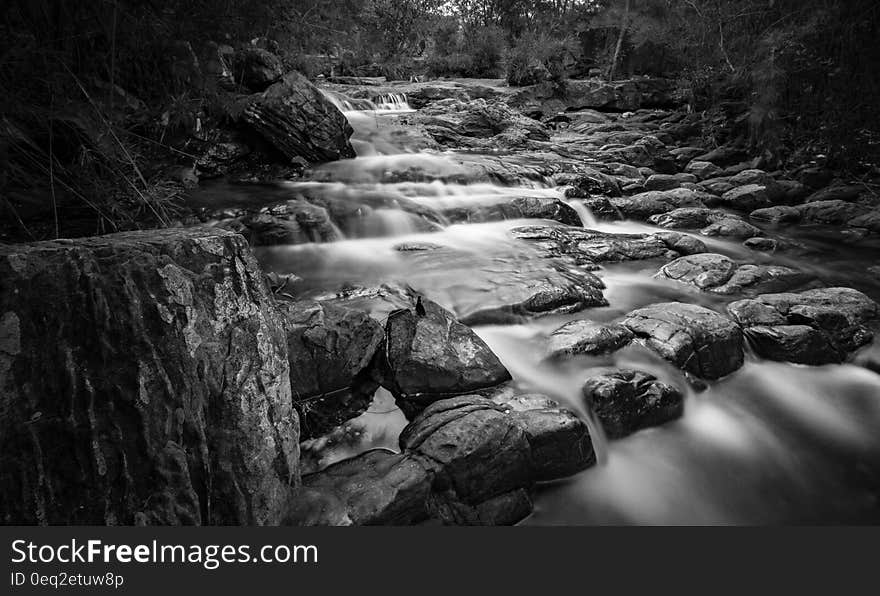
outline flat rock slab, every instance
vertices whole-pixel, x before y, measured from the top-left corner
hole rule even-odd
[[[680,417],[684,409],[684,397],[679,390],[658,380],[650,374],[632,370],[618,370],[588,378],[583,387],[584,399],[593,409],[608,437],[613,439],[626,436],[638,430],[659,425]]]
[[[653,305],[633,311],[621,322],[634,333],[638,341],[678,367],[702,379],[713,380],[725,376],[743,365],[743,336],[739,326],[726,317],[706,308],[696,305],[673,302]]]
[[[287,347],[282,320],[249,248],[242,236],[214,229],[191,228],[126,233],[90,238],[0,247],[0,510],[6,523],[109,525],[156,524],[277,524],[298,481],[298,418],[291,401]]]
[[[682,257],[663,266],[655,276],[661,279],[667,279],[690,285],[704,291],[724,295],[746,294],[751,295],[763,292],[798,289],[815,282],[814,276],[780,265],[770,265],[738,264],[724,255],[712,253],[706,253]]]
[[[671,233],[643,234],[616,234],[587,229],[562,226],[538,226],[515,227],[511,232],[514,236],[530,243],[546,258],[567,260],[580,267],[590,267],[602,263],[657,259],[667,260],[676,258],[680,253],[673,249],[689,252],[704,250],[706,245],[696,239],[687,243],[686,235]]]
[[[760,356],[775,360],[783,360],[812,365],[841,362],[851,353],[872,340],[880,311],[878,304],[859,291],[848,288],[823,288],[797,293],[767,294],[729,304],[727,312],[744,327],[746,336]]]

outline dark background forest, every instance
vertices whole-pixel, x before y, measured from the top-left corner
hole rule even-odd
[[[680,101],[689,111],[706,113],[706,141],[720,145],[732,127],[747,131],[749,144],[782,167],[817,159],[857,177],[874,171],[878,150],[877,123],[872,114],[880,96],[878,28],[880,5],[873,0],[336,0],[95,0],[91,2],[13,0],[3,3],[0,39],[0,103],[0,213],[29,239],[54,235],[26,225],[32,214],[53,210],[57,236],[59,195],[97,217],[97,233],[174,221],[186,183],[168,173],[191,157],[189,138],[214,121],[235,116],[235,107],[217,87],[218,74],[237,65],[225,61],[237,47],[257,46],[273,53],[285,66],[312,78],[340,76],[382,76],[392,79],[456,77],[505,78],[512,85],[525,85],[547,78],[563,87],[567,78],[623,79],[639,74],[675,79]]]

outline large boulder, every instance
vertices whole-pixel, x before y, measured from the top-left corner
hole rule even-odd
[[[196,228],[125,233],[99,237],[0,247],[0,507],[5,524],[277,524],[298,481],[298,418],[291,401],[287,348],[282,323],[259,268],[242,236],[217,230]]]
[[[378,386],[371,377],[369,367],[384,337],[384,328],[366,313],[336,305],[305,301],[293,302],[279,301],[279,309],[285,319],[286,325],[291,386],[293,402],[299,413],[302,439],[319,436],[348,420],[359,415],[367,409]]]
[[[410,417],[433,402],[450,397],[492,388],[510,380],[510,374],[486,344],[468,327],[458,322],[453,315],[435,303],[420,297],[413,308],[401,309],[389,315],[386,325],[386,336],[377,373],[379,381],[396,397],[402,410]]]
[[[876,302],[857,290],[837,287],[810,290],[799,293],[763,294],[752,299],[735,302],[728,306],[728,312],[745,330],[746,335],[759,355],[776,360],[785,360],[805,364],[819,364],[841,362],[851,353],[872,340],[880,311]]]
[[[245,124],[267,141],[287,159],[299,158],[316,163],[356,157],[349,139],[353,133],[351,126],[337,107],[303,76],[296,72],[290,72],[279,81],[270,86],[262,93],[250,97],[242,117]]]
[[[675,388],[659,381],[650,374],[633,370],[617,370],[589,378],[584,385],[582,391],[587,404],[592,408],[609,438],[620,438],[641,429],[659,425],[680,417],[684,410],[684,396]]]
[[[621,322],[634,333],[638,341],[678,367],[698,377],[709,380],[717,379],[737,370],[743,363],[743,337],[740,327],[729,319],[711,310],[697,305],[674,302],[653,305],[633,311]]]

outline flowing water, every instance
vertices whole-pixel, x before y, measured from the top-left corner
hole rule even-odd
[[[521,388],[546,393],[591,419],[580,397],[580,388],[593,367],[611,365],[644,369],[688,392],[682,419],[605,444],[600,429],[592,428],[600,457],[599,465],[572,478],[540,487],[530,524],[718,524],[880,522],[880,375],[853,364],[813,367],[763,361],[750,355],[743,369],[697,393],[679,372],[648,352],[631,348],[614,355],[613,362],[584,359],[560,368],[541,362],[548,332],[575,319],[611,320],[646,304],[675,300],[722,308],[727,299],[652,278],[662,262],[640,261],[605,266],[596,273],[605,283],[610,306],[474,329],[506,365]],[[258,257],[267,269],[293,277],[288,290],[301,297],[325,297],[345,288],[402,281],[461,316],[527,285],[558,275],[537,253],[509,233],[511,228],[536,221],[511,221],[451,224],[443,214],[462,206],[488,205],[519,197],[562,198],[558,191],[531,180],[511,188],[468,177],[486,157],[424,149],[409,144],[394,119],[409,110],[404,97],[393,96],[372,102],[331,96],[352,122],[358,158],[326,165],[313,174],[311,181],[281,184],[272,192],[315,195],[350,205],[353,214],[336,242],[257,248]],[[853,247],[827,229],[774,230],[799,247],[771,261],[808,270],[830,285],[849,285],[880,299],[880,280],[865,274],[880,252],[880,246]],[[406,422],[386,391],[381,389],[369,411],[331,436],[305,444],[307,472],[375,446],[396,449],[396,435]],[[618,233],[656,232],[653,226],[632,222],[598,223],[583,203],[571,201],[585,227]],[[770,259],[733,242],[705,238],[710,250],[739,259]],[[878,354],[876,344],[859,355]]]

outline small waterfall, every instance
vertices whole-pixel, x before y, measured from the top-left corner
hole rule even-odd
[[[375,105],[372,101],[365,99],[361,99],[351,98],[341,93],[332,90],[322,89],[322,94],[342,112],[363,111],[372,111],[376,109]]]
[[[414,111],[409,104],[406,94],[400,93],[388,93],[376,96],[373,100],[377,110],[381,110],[399,112]]]
[[[595,228],[597,225],[597,221],[588,207],[580,200],[568,200],[564,202],[573,209],[577,214],[584,228]]]
[[[338,109],[344,113],[351,112],[409,112],[414,111],[409,105],[407,96],[402,93],[387,93],[378,95],[372,99],[352,98],[342,93],[336,91],[325,89],[321,89],[324,96],[335,105]]]

